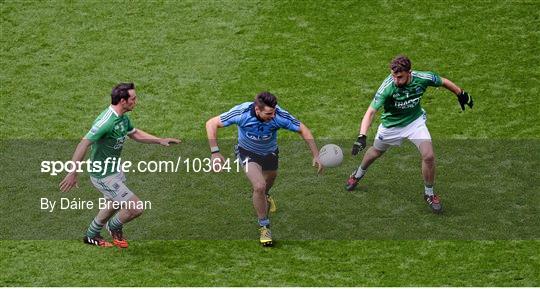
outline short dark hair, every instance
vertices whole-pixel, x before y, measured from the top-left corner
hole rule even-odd
[[[411,70],[411,62],[409,58],[403,55],[398,55],[392,60],[390,64],[390,68],[394,73],[403,72],[403,71],[407,72]]]
[[[131,90],[135,89],[135,87],[134,83],[120,83],[115,86],[112,90],[111,95],[111,104],[114,105],[118,104],[121,100],[122,99],[123,99],[127,100],[130,96],[129,94],[129,90]]]
[[[272,108],[275,108],[277,104],[277,100],[276,96],[275,96],[269,92],[260,92],[255,98],[255,104],[261,109],[262,109],[266,106],[268,106]]]

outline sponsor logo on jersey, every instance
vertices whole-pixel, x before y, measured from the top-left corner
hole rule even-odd
[[[123,123],[121,123],[117,124],[114,128],[115,130],[119,130],[122,134],[125,130],[125,128]]]
[[[248,138],[252,140],[259,141],[263,141],[271,139],[272,135],[273,134],[264,134],[260,135],[250,132],[246,132],[245,135]]]
[[[403,109],[412,108],[418,105],[419,101],[420,101],[420,97],[416,97],[418,98],[415,98],[403,101],[395,101],[394,104],[396,108]]]
[[[404,91],[402,92],[397,92],[392,95],[393,98],[397,100],[401,100],[409,98],[409,93],[408,91]]]
[[[120,137],[116,139],[116,143],[113,148],[114,149],[118,150],[118,149],[122,148],[122,147],[124,143],[127,138],[127,136],[123,136],[121,137]]]

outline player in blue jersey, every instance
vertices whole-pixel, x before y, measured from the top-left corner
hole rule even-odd
[[[238,159],[247,164],[245,172],[252,186],[253,204],[257,214],[260,234],[260,243],[264,246],[272,246],[272,239],[268,211],[272,209],[273,200],[269,196],[269,192],[277,176],[278,160],[277,130],[282,128],[299,133],[309,146],[313,157],[313,166],[318,166],[318,173],[323,169],[318,157],[319,153],[311,131],[302,123],[286,111],[277,105],[277,98],[269,92],[262,92],[256,96],[254,102],[245,102],[218,116],[214,117],[207,121],[206,128],[213,161],[224,163],[225,159],[220,152],[217,141],[217,129],[235,124],[238,128],[238,144],[236,148],[236,154]]]

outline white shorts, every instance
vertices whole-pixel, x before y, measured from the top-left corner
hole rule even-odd
[[[91,176],[90,178],[92,183],[104,196],[108,200],[120,202],[124,201],[128,201],[134,194],[125,184],[126,178],[123,172],[117,173],[100,179]]]
[[[419,117],[411,123],[404,127],[394,127],[386,128],[381,125],[379,125],[374,141],[373,145],[377,150],[384,151],[388,150],[391,146],[400,146],[405,138],[414,143],[418,147],[423,141],[431,141],[431,137],[428,129],[426,125],[426,115],[425,113]]]

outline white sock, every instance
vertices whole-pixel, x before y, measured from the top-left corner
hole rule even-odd
[[[433,186],[427,187],[429,186],[425,186],[425,194],[429,196],[433,196],[434,194],[433,190]]]
[[[364,176],[367,170],[368,169],[364,170],[360,167],[362,166],[359,166],[355,174],[355,178],[360,179]]]

